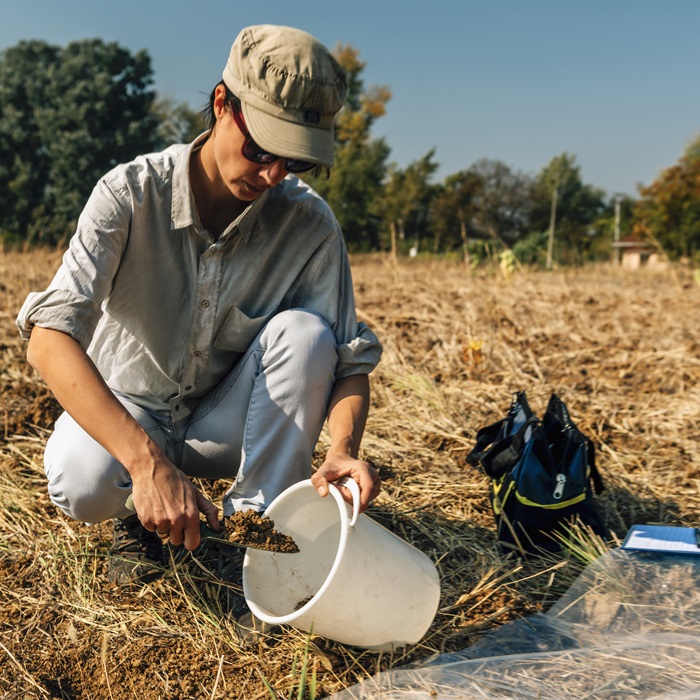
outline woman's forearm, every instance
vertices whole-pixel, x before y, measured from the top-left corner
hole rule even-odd
[[[328,425],[331,438],[331,446],[328,452],[347,454],[357,459],[369,409],[369,383],[367,375],[353,375],[336,381],[329,404],[328,415]]]
[[[34,326],[27,351],[27,360],[42,377],[61,405],[86,432],[116,458],[132,474],[145,467],[152,458],[154,449],[158,449],[138,423],[119,402],[106,384],[92,361],[77,341],[65,333],[51,329]]]

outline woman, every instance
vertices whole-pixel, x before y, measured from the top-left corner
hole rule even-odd
[[[377,494],[381,485],[375,469],[357,457],[369,403],[368,374],[378,363],[382,349],[374,333],[356,319],[349,265],[341,231],[327,204],[294,174],[333,166],[334,119],[346,96],[346,76],[325,47],[305,32],[287,27],[262,25],[246,28],[237,37],[210,104],[211,129],[189,144],[142,156],[109,172],[97,185],[82,214],[63,263],[47,290],[29,294],[18,316],[18,327],[28,343],[28,361],[41,374],[65,410],[46,446],[45,465],[52,500],[69,516],[89,523],[116,519],[110,578],[117,583],[150,580],[160,569],[162,555],[160,535],[192,551],[200,543],[200,512],[214,530],[219,530],[218,510],[187,477],[234,479],[224,498],[224,514],[251,507],[261,512],[286,487],[311,475],[311,457],[326,416],[332,441],[324,462],[311,478],[322,497],[328,493],[328,482],[350,475],[360,486],[363,510]],[[136,515],[125,506],[131,494]]]

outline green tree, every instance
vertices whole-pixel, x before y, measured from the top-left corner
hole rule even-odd
[[[473,221],[476,211],[475,201],[480,191],[482,182],[480,177],[476,173],[467,171],[462,171],[447,177],[444,183],[437,191],[430,208],[430,220],[433,237],[433,252],[448,251],[461,247],[466,264],[469,264],[469,240],[474,237],[475,231]]]
[[[627,237],[632,233],[633,225],[633,213],[638,200],[630,196],[619,194],[608,198],[603,211],[599,217],[593,222],[592,228],[596,233],[589,240],[588,256],[591,260],[600,261],[608,261],[617,257],[613,245],[617,234],[620,240]]]
[[[382,247],[389,248],[395,253],[397,249],[397,239],[418,242],[424,233],[429,216],[430,203],[436,191],[435,187],[430,181],[438,166],[434,159],[434,148],[422,158],[412,163],[405,170],[400,170],[394,164],[390,167],[382,198],[382,210],[383,226]]]
[[[19,44],[0,53],[0,240],[22,241],[25,236],[35,211],[41,202],[49,180],[50,159],[35,114],[49,99],[46,76],[51,67],[56,63],[59,49],[38,40]]]
[[[348,93],[346,102],[336,121],[336,146],[335,165],[328,180],[322,176],[306,178],[321,196],[325,198],[336,214],[350,249],[361,250],[376,249],[379,245],[382,185],[387,169],[386,162],[390,151],[384,140],[372,138],[370,133],[373,123],[385,113],[385,107],[392,94],[387,87],[375,87],[365,90],[361,75],[366,65],[360,60],[358,51],[350,46],[340,44],[333,53],[348,75]]]
[[[533,206],[531,214],[531,230],[538,232],[549,231],[554,219],[552,257],[564,264],[580,263],[589,258],[596,243],[596,237],[599,233],[596,223],[606,210],[606,205],[603,191],[583,182],[579,167],[574,156],[567,153],[563,153],[551,160],[549,164],[542,169],[536,179],[533,191]]]
[[[0,227],[5,239],[56,244],[66,239],[72,232],[82,207],[97,179],[108,169],[145,151],[153,150],[157,142],[157,120],[152,108],[154,97],[150,58],[144,50],[133,54],[113,43],[91,40],[74,42],[61,49],[41,42],[23,42],[0,55],[0,162],[7,164],[0,173],[1,204]]]
[[[690,258],[697,264],[700,260],[700,135],[686,149],[682,156],[675,165],[663,171],[657,179],[649,186],[640,188],[640,198],[633,213],[634,233],[652,240],[659,244],[671,259]]]
[[[498,160],[482,159],[475,163],[467,170],[467,174],[479,183],[479,187],[474,190],[472,199],[473,207],[472,222],[475,234],[483,238],[490,238],[510,246],[528,231],[532,196],[532,180],[527,175],[514,171],[506,164]]]

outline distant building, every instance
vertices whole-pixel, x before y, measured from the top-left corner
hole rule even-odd
[[[642,240],[637,236],[633,234],[613,243],[613,247],[616,251],[616,259],[620,262],[622,269],[636,270],[642,267],[647,267],[657,269],[663,269],[666,265],[665,258],[647,242]]]

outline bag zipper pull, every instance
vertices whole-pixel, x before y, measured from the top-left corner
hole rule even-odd
[[[558,500],[562,498],[566,481],[566,476],[560,473],[556,475],[556,485],[553,494],[553,498]]]

